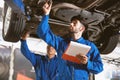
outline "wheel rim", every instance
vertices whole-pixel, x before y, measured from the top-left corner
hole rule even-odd
[[[5,18],[4,27],[4,35],[6,35],[9,28],[11,18],[12,8],[10,7],[8,7]]]

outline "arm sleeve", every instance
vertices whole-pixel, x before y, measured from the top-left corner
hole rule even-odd
[[[36,58],[35,54],[30,51],[27,45],[27,44],[26,40],[21,40],[21,51],[24,56],[31,62],[33,66],[36,64]]]
[[[38,27],[37,30],[37,35],[41,38],[48,44],[52,46],[56,49],[57,52],[59,48],[62,48],[62,46],[60,46],[65,43],[61,40],[63,40],[61,37],[57,36],[54,34],[53,33],[50,29],[50,27],[48,23],[49,15],[44,15],[42,18],[41,22]],[[58,53],[58,54],[62,55],[59,53]],[[61,45],[59,45],[60,43]]]
[[[93,43],[92,46],[91,54],[92,54],[90,57],[90,59],[88,59],[87,68],[91,73],[97,74],[101,72],[102,70],[103,72],[103,65],[100,55],[99,51],[95,45]]]

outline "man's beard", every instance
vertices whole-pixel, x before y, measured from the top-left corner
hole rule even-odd
[[[69,37],[71,37],[78,32],[70,31],[69,32]]]
[[[69,29],[69,33],[72,34],[78,33],[78,31],[70,31]]]

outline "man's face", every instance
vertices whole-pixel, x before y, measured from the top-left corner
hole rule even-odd
[[[69,30],[71,33],[75,33],[80,32],[81,28],[82,30],[83,24],[81,24],[79,20],[75,19],[71,21],[70,25]]]
[[[47,46],[47,55],[55,55],[56,51],[55,50],[52,46]]]

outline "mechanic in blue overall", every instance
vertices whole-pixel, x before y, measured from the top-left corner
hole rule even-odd
[[[56,35],[51,31],[49,23],[48,23],[50,11],[51,11],[52,3],[50,4],[49,5],[47,1],[43,6],[43,8],[44,14],[40,23],[37,29],[37,35],[42,39],[48,44],[54,47],[58,54],[58,57],[62,57],[63,52],[64,53],[68,46],[70,42],[71,41],[72,41],[83,44],[87,45],[91,47],[90,51],[86,54],[88,55],[80,55],[76,57],[80,60],[80,64],[74,63],[66,60],[66,63],[70,70],[70,75],[72,76],[72,80],[87,80],[89,79],[89,75],[90,73],[97,74],[103,71],[103,64],[101,58],[100,53],[98,49],[95,44],[89,41],[84,39],[82,36],[83,32],[85,31],[85,27],[82,23],[82,19],[79,18],[79,16],[76,16],[72,17],[71,22],[69,28],[69,30],[70,34],[69,32],[70,37],[69,37],[66,39],[65,39],[61,37]]]
[[[34,67],[36,76],[36,80],[71,80],[70,76],[68,74],[66,67],[65,68],[66,64],[65,65],[64,60],[60,59],[62,58],[57,57],[55,49],[51,46],[49,44],[47,47],[47,55],[45,56],[39,55],[41,54],[36,54],[30,51],[27,45],[27,41],[26,40],[29,34],[29,32],[25,32],[25,33],[21,38],[21,51],[24,56],[31,62]],[[63,66],[60,66],[61,65]]]

